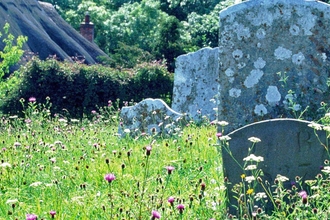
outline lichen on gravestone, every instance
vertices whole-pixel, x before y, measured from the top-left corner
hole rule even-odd
[[[330,30],[330,9],[328,4],[315,1],[293,0],[250,0],[230,7],[220,12],[219,59],[219,99],[218,112],[220,121],[224,120],[230,123],[229,131],[233,130],[249,123],[266,119],[286,117],[294,118],[302,115],[305,119],[310,120],[322,117],[325,111],[320,111],[320,103],[328,101],[330,92],[327,83],[329,77],[330,55],[330,42],[327,37]]]
[[[211,120],[215,120],[217,113],[217,97],[216,97],[218,89],[218,48],[210,49],[212,48],[204,48],[196,52],[179,56],[176,60],[176,66],[174,78],[174,82],[172,104],[172,109],[178,112],[187,114],[191,118],[197,121],[201,120],[203,116],[207,116]]]
[[[120,117],[121,121],[118,130],[118,132],[121,137],[125,137],[127,135],[133,137],[138,137],[148,135],[161,135],[166,136],[173,135],[180,132],[181,127],[186,124],[188,120],[184,114],[178,113],[169,108],[165,102],[160,99],[153,99],[149,98],[140,102],[133,106],[129,106],[121,108]]]

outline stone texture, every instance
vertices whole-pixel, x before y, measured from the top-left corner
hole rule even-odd
[[[213,109],[217,108],[216,99],[218,88],[218,55],[218,48],[210,49],[212,48],[204,48],[196,52],[179,56],[176,60],[176,66],[174,78],[174,83],[172,105],[172,109],[181,113],[185,113],[193,119],[198,120],[203,116],[206,115],[212,120],[216,119],[216,111]]]
[[[251,153],[255,155],[264,157],[264,161],[259,163],[258,167],[264,172],[263,181],[268,181],[272,186],[275,178],[278,174],[288,177],[289,181],[285,182],[285,187],[290,187],[291,181],[295,181],[295,177],[299,176],[306,180],[315,179],[316,174],[321,173],[320,166],[324,164],[324,160],[329,158],[325,148],[315,136],[314,129],[308,126],[309,122],[300,120],[290,119],[273,119],[251,124],[234,131],[228,135],[231,139],[229,142],[229,146],[232,156],[222,147],[224,175],[232,183],[227,185],[231,204],[237,204],[237,200],[233,198],[234,193],[231,192],[232,187],[241,181],[241,176],[244,172],[249,177],[251,171],[245,171],[233,160],[233,156],[243,167],[244,162],[243,159],[248,156],[248,150],[253,145],[247,138],[254,137],[260,138],[261,142],[257,143],[252,149]],[[322,143],[325,143],[325,131],[316,131]],[[233,206],[229,206],[232,214],[235,210]],[[258,188],[259,192],[264,191],[260,188]]]
[[[41,59],[45,59],[51,56],[55,55],[62,60],[72,60],[72,57],[84,57],[86,63],[90,64],[98,62],[98,56],[107,56],[104,52],[99,49],[96,44],[90,42],[83,37],[78,32],[62,19],[51,4],[47,3],[39,2],[35,0],[0,0],[0,14],[2,19],[0,19],[0,28],[2,28],[7,21],[10,25],[10,32],[15,36],[23,35],[28,37],[28,42],[25,44],[23,49],[37,54]],[[4,43],[0,40],[0,49],[4,49]]]
[[[224,120],[230,122],[229,131],[233,130],[250,123],[266,119],[288,117],[297,117],[309,106],[308,111],[303,115],[306,120],[316,119],[325,113],[318,111],[321,102],[329,100],[329,89],[327,85],[327,80],[329,76],[330,54],[330,41],[328,36],[330,29],[330,5],[316,1],[294,0],[250,0],[230,7],[220,12],[219,58],[219,121]]]
[[[150,98],[142,101],[135,105],[136,106],[123,107],[120,114],[121,122],[119,126],[119,134],[122,136],[129,135],[135,137],[142,135],[163,135],[165,136],[174,134],[179,132],[178,127],[186,123],[185,117],[181,114],[176,112],[169,108],[165,102],[160,99],[150,99]]]

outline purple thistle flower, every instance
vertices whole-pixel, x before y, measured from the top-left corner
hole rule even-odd
[[[171,174],[174,169],[175,171],[175,167],[171,166],[166,166],[166,170],[167,169],[169,176]]]
[[[36,98],[34,97],[30,97],[29,100],[29,102],[36,102]]]
[[[307,198],[308,196],[306,191],[301,191],[297,194],[301,197],[302,197],[302,202],[303,204],[307,204],[308,200]]]
[[[52,218],[54,218],[56,214],[56,211],[52,210],[48,213],[50,214]]]
[[[146,151],[146,155],[149,156],[150,156],[152,148],[150,145],[145,147]]]
[[[106,174],[104,178],[104,179],[110,183],[116,179],[115,175],[111,173],[110,174]]]
[[[222,136],[222,132],[221,134],[220,132],[215,135],[219,138]]]
[[[26,220],[37,220],[38,217],[36,215],[32,214],[26,214]]]
[[[179,204],[177,207],[178,210],[180,214],[182,214],[185,208],[186,207],[182,204]]]
[[[158,211],[154,210],[152,211],[152,215],[151,219],[160,219],[161,217],[160,213]]]
[[[307,198],[307,192],[305,191],[300,191],[298,194],[299,196],[303,198]]]
[[[175,198],[171,196],[172,197],[169,197],[167,201],[173,206],[173,204],[175,200]]]

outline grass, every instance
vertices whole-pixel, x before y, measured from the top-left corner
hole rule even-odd
[[[93,112],[93,118],[78,120],[59,115],[51,116],[49,110],[51,104],[49,99],[43,106],[32,99],[28,101],[20,100],[25,107],[24,117],[10,116],[2,116],[0,126],[0,219],[41,219],[193,219],[327,219],[330,213],[329,178],[330,169],[328,160],[315,180],[309,180],[306,188],[298,177],[291,189],[285,189],[282,183],[287,180],[282,176],[278,176],[275,183],[266,183],[262,181],[262,171],[257,167],[263,160],[260,155],[248,155],[241,171],[248,168],[251,172],[252,176],[241,175],[242,181],[235,188],[240,205],[235,216],[227,212],[226,197],[226,180],[222,175],[222,164],[219,146],[226,147],[228,137],[218,132],[216,125],[206,120],[200,125],[191,123],[187,126],[179,128],[171,138],[144,135],[136,138],[129,137],[119,138],[117,134],[118,122],[118,111],[111,105]],[[271,201],[275,210],[269,214],[264,211],[267,201]],[[256,192],[257,184],[264,186],[265,192]],[[252,147],[260,141],[257,137],[251,137]],[[321,121],[329,124],[330,116]],[[226,126],[226,122],[218,122],[222,126]]]
[[[216,127],[209,125],[196,126],[192,124],[184,128],[174,136],[168,139],[149,136],[144,136],[137,139],[127,138],[117,138],[117,119],[115,114],[111,115],[105,113],[106,108],[102,110],[102,115],[96,112],[92,120],[77,120],[58,116],[50,117],[47,107],[31,101],[26,105],[25,118],[14,117],[2,117],[0,128],[1,137],[0,146],[0,168],[1,172],[0,181],[0,219],[25,219],[27,214],[37,215],[39,219],[73,219],[151,219],[153,210],[159,213],[162,219],[222,219],[225,210],[221,160],[216,148]],[[112,178],[105,178],[107,174],[113,174]],[[170,197],[174,198],[174,202],[167,202]]]

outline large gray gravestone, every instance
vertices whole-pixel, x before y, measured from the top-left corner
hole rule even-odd
[[[230,123],[230,130],[234,130],[246,124],[266,119],[285,117],[297,117],[309,105],[308,111],[304,115],[307,120],[314,119],[325,112],[318,112],[321,102],[329,100],[329,91],[327,83],[329,75],[330,53],[330,8],[328,4],[316,1],[294,0],[251,0],[230,7],[220,12],[219,61],[219,121],[224,120]]]
[[[210,120],[216,119],[217,98],[216,96],[218,92],[218,64],[219,66],[218,57],[219,55],[218,48],[210,49],[212,48],[204,48],[196,52],[179,56],[176,60],[176,66],[174,78],[174,83],[172,103],[172,109],[178,112],[185,113],[192,119],[198,120],[203,116],[208,116]]]
[[[230,204],[229,207],[233,215],[235,210],[233,205],[237,205],[237,200],[232,197],[236,195],[231,191],[234,185],[242,181],[241,176],[243,173],[247,176],[251,176],[251,171],[244,170],[236,163],[238,162],[243,167],[244,163],[243,159],[248,156],[249,147],[253,150],[249,153],[262,158],[263,156],[264,160],[257,165],[263,172],[265,176],[261,176],[264,182],[268,181],[272,186],[277,175],[279,174],[290,179],[284,183],[286,187],[290,187],[291,181],[295,181],[296,176],[302,177],[303,180],[308,180],[315,179],[316,174],[321,173],[320,166],[324,164],[324,160],[329,158],[324,146],[321,143],[325,144],[325,132],[321,130],[316,131],[320,140],[316,137],[314,128],[308,126],[310,122],[292,119],[272,119],[251,124],[234,131],[228,135],[232,139],[228,140],[229,146],[225,147],[222,142],[222,151],[224,174],[228,179],[231,184],[227,184]],[[252,149],[252,143],[248,140],[251,137],[258,137],[262,142],[256,143]]]

